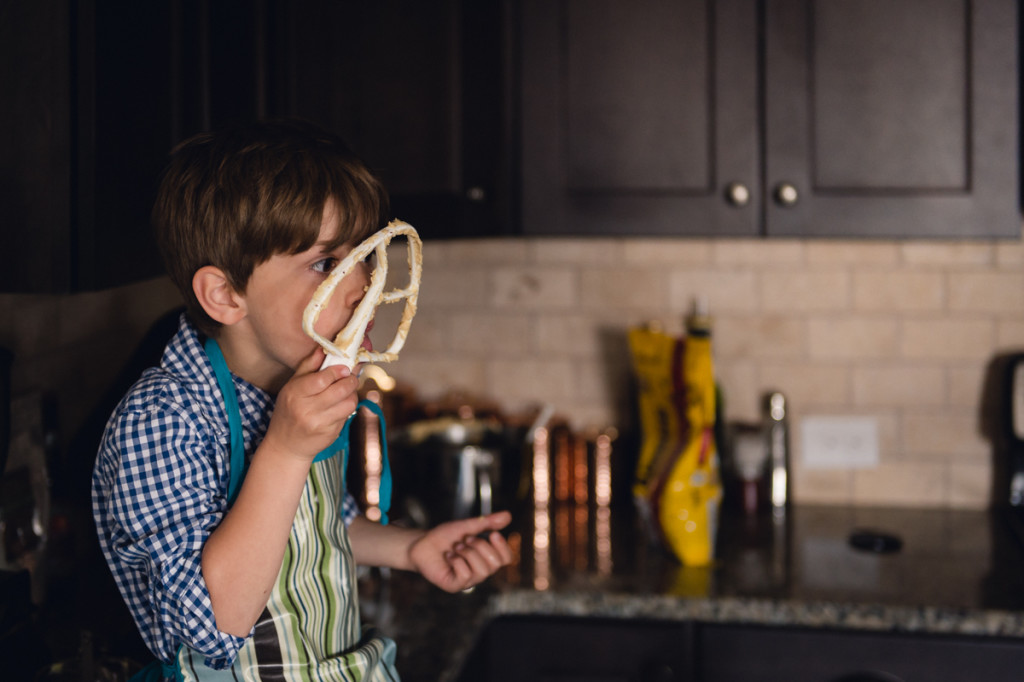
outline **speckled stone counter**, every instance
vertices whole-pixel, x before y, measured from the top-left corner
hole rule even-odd
[[[519,513],[510,538],[519,551],[516,564],[470,594],[447,595],[412,575],[394,574],[387,580],[367,579],[363,596],[368,618],[399,642],[399,669],[406,682],[452,680],[480,630],[492,619],[507,614],[590,616],[735,623],[1016,638],[1024,638],[1024,546],[999,512],[803,507],[792,509],[783,525],[766,518],[725,517],[720,528],[716,564],[706,568],[685,567],[651,540],[630,508],[617,508],[605,516],[595,510],[562,507],[537,518],[533,509]],[[852,548],[848,540],[854,529],[874,529],[894,534],[903,541],[899,552],[877,553]],[[551,527],[546,541],[534,528]]]

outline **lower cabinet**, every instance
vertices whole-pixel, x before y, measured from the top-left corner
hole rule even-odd
[[[692,659],[688,644],[692,641],[691,623],[567,617],[505,616],[494,620],[485,628],[465,663],[457,680],[461,682],[688,682],[693,679],[688,674]]]
[[[1024,640],[960,636],[870,632],[846,630],[580,617],[502,616],[487,624],[459,672],[457,682],[498,682],[530,680],[537,682],[954,682],[981,680],[988,682],[1018,682],[1024,678]]]
[[[929,636],[907,634],[728,625],[702,625],[697,632],[695,646],[698,652],[695,680],[703,682],[850,682],[956,682],[982,680],[987,682],[1018,681],[1024,679],[1024,642],[983,637]]]

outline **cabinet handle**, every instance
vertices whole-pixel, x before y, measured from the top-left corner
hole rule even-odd
[[[725,190],[725,194],[729,204],[735,207],[742,207],[748,205],[750,198],[750,192],[748,188],[745,184],[738,182],[733,182],[728,184]]]
[[[777,185],[774,194],[776,202],[780,205],[786,207],[790,207],[796,205],[799,198],[799,194],[796,187],[790,183],[784,182]]]

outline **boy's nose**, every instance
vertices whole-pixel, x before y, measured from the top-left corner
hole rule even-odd
[[[345,277],[340,286],[343,288],[343,296],[339,297],[350,311],[356,307],[362,300],[370,283],[370,275],[368,266],[361,264]]]

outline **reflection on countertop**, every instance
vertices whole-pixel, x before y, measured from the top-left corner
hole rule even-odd
[[[628,504],[609,507],[565,505],[519,511],[509,537],[519,556],[513,565],[470,594],[447,595],[413,575],[394,573],[385,581],[374,575],[363,581],[366,616],[399,643],[399,669],[405,681],[452,679],[475,636],[491,617],[514,613],[731,622],[1024,638],[1024,556],[1024,549],[999,512],[944,510],[796,507],[781,525],[768,518],[724,517],[719,531],[717,561],[708,568],[685,567],[653,542]],[[870,529],[896,535],[903,543],[897,552],[879,553],[852,548],[848,538],[856,529]]]

